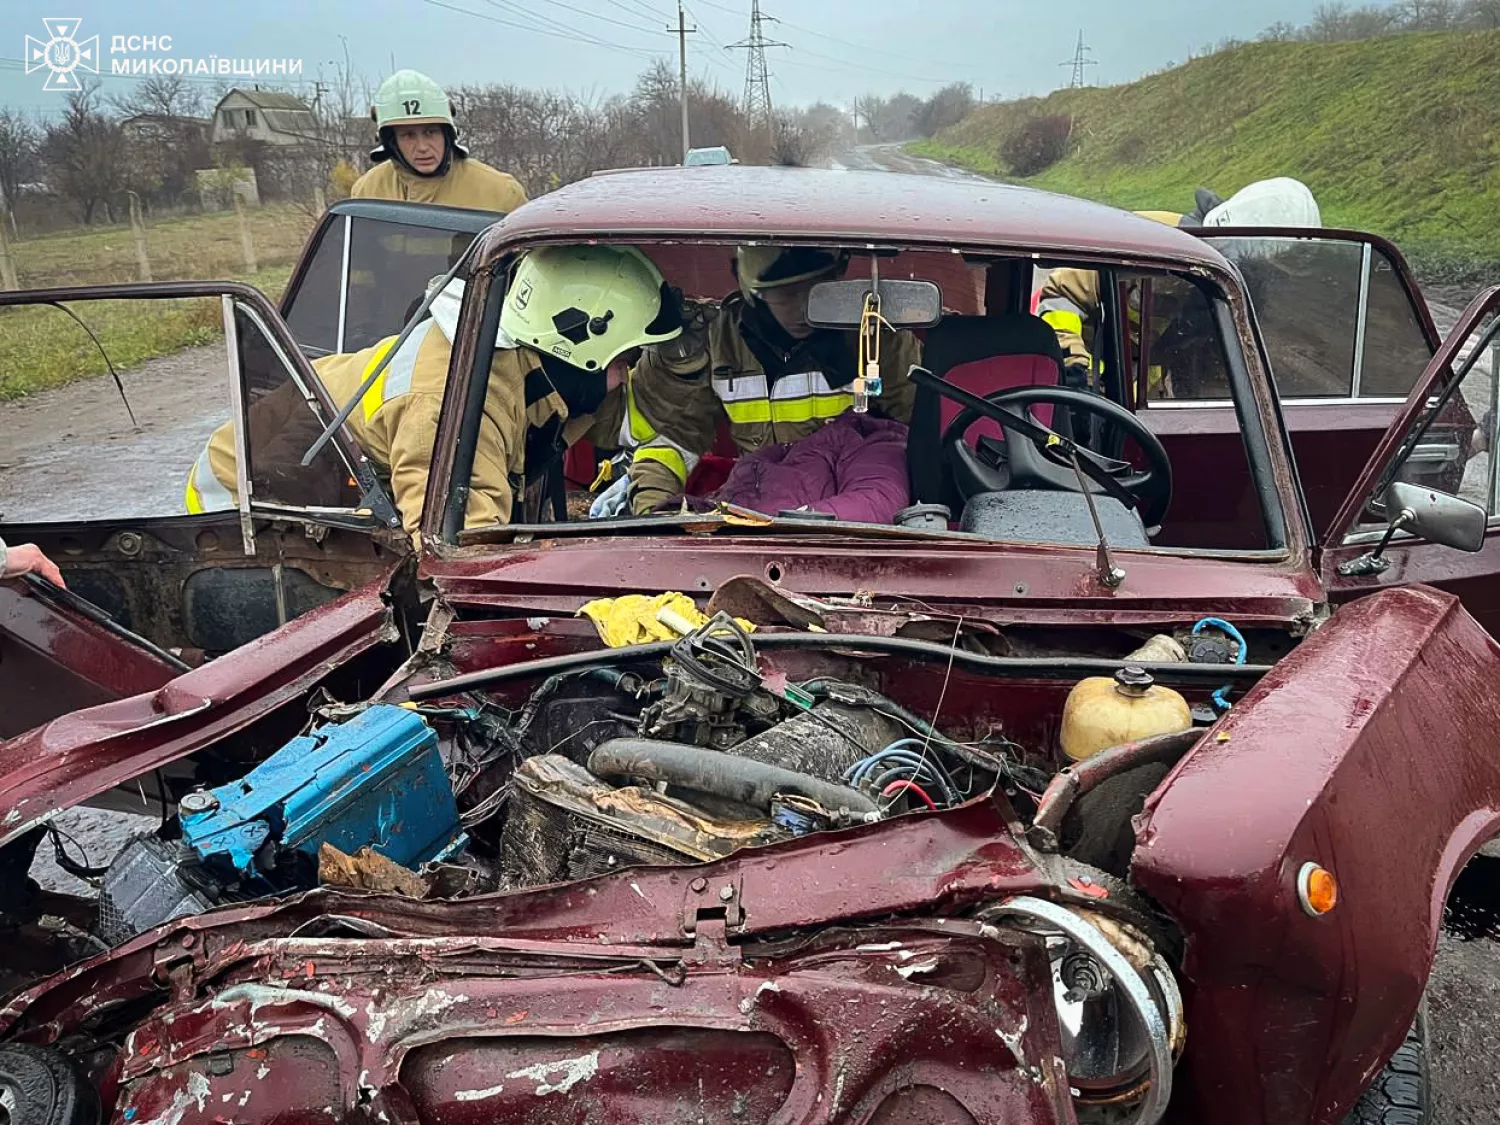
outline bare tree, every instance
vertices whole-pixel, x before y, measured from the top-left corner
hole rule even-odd
[[[967,83],[952,83],[938,91],[923,104],[915,119],[914,125],[919,136],[930,137],[962,121],[975,107],[977,103],[972,86]]]
[[[203,90],[198,84],[189,81],[178,75],[154,75],[146,78],[136,84],[129,95],[113,99],[112,103],[118,112],[126,116],[142,115],[166,117],[203,117],[207,112]]]
[[[18,111],[0,108],[0,210],[14,206],[20,195],[22,185],[32,181],[38,170],[37,162],[40,139],[40,133],[36,125]]]
[[[1262,41],[1275,42],[1285,42],[1296,38],[1298,30],[1294,25],[1287,21],[1279,21],[1270,25],[1259,34],[1257,38]]]
[[[1408,30],[1419,31],[1444,30],[1457,24],[1458,9],[1453,0],[1404,0],[1394,8],[1395,17],[1401,26]]]
[[[1500,0],[1469,0],[1464,9],[1464,22],[1471,26],[1487,29],[1500,29]]]
[[[1347,38],[1348,10],[1346,5],[1340,2],[1332,2],[1320,5],[1315,11],[1312,20],[1307,29],[1307,37],[1313,41],[1324,42],[1332,42]]]
[[[42,149],[47,172],[55,191],[75,206],[83,223],[88,226],[101,206],[108,222],[114,222],[111,200],[121,190],[127,167],[125,141],[117,121],[103,113],[98,98],[98,84],[94,83],[67,95],[65,111],[58,122],[47,127]]]
[[[211,165],[206,101],[201,87],[176,75],[156,75],[138,82],[128,95],[111,99],[112,108],[122,116],[121,128],[125,131],[126,161],[124,186],[139,192],[148,202],[175,205],[196,192],[196,172]]]

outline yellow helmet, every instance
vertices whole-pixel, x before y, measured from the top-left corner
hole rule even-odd
[[[673,339],[683,331],[679,304],[654,264],[637,248],[594,245],[544,247],[527,253],[516,267],[502,307],[500,327],[510,339],[588,371],[603,371],[619,356],[632,349]]]

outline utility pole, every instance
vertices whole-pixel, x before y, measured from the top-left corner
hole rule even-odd
[[[679,64],[682,150],[684,163],[690,148],[687,64],[686,34],[697,32],[695,28],[686,28],[682,0],[678,0],[678,23],[676,28],[667,30],[675,30],[679,39]]]
[[[769,47],[789,47],[789,44],[766,40],[764,33],[764,21],[779,22],[761,12],[759,0],[752,0],[750,37],[730,47],[747,50],[747,63],[743,110],[751,127],[762,122],[769,131],[772,120],[772,108],[769,84],[769,72],[764,51]]]
[[[1086,71],[1088,67],[1096,67],[1098,62],[1088,57],[1092,52],[1092,48],[1085,45],[1083,30],[1080,30],[1074,57],[1058,65],[1071,68],[1071,77],[1068,88],[1080,88],[1087,85]]]

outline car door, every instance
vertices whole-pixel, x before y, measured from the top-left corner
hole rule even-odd
[[[397,515],[369,463],[344,429],[308,468],[299,462],[334,407],[278,313],[258,290],[230,282],[185,282],[0,293],[0,321],[10,338],[32,341],[27,354],[53,365],[64,384],[0,406],[0,431],[7,433],[0,473],[0,536],[10,543],[35,542],[60,565],[71,598],[33,583],[0,583],[0,738],[71,709],[147,689],[206,658],[231,650],[384,574],[409,552]],[[215,431],[231,443],[238,476],[233,488],[207,489],[206,502],[188,503],[187,480]],[[170,354],[139,359],[170,339]]]
[[[1270,363],[1313,528],[1324,532],[1440,342],[1431,315],[1404,259],[1392,244],[1371,234],[1321,229],[1212,228],[1192,231],[1221,251],[1238,268],[1245,282]],[[1231,404],[1210,397],[1169,396],[1149,387],[1145,394],[1147,423],[1161,436],[1180,468],[1199,462],[1211,469],[1217,440],[1239,430]],[[1452,441],[1434,442],[1417,454],[1435,475],[1451,470],[1463,453]]]
[[[1319,557],[1323,578],[1333,601],[1345,601],[1386,586],[1425,583],[1455,592],[1489,632],[1500,635],[1500,460],[1497,456],[1500,386],[1495,378],[1500,360],[1500,292],[1498,285],[1474,299],[1430,362],[1369,459],[1324,536]],[[1486,533],[1478,552],[1460,551],[1398,530],[1382,548],[1392,517],[1385,502],[1388,487],[1398,481],[1419,484],[1435,498],[1455,497],[1478,505],[1486,513]]]

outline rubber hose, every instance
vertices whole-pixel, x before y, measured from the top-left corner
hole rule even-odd
[[[769,812],[773,796],[781,792],[811,799],[832,813],[844,808],[859,816],[879,813],[876,804],[864,794],[850,788],[807,775],[723,752],[663,741],[635,738],[614,738],[601,743],[589,756],[588,771],[602,777],[631,777],[663,782],[713,795]]]

